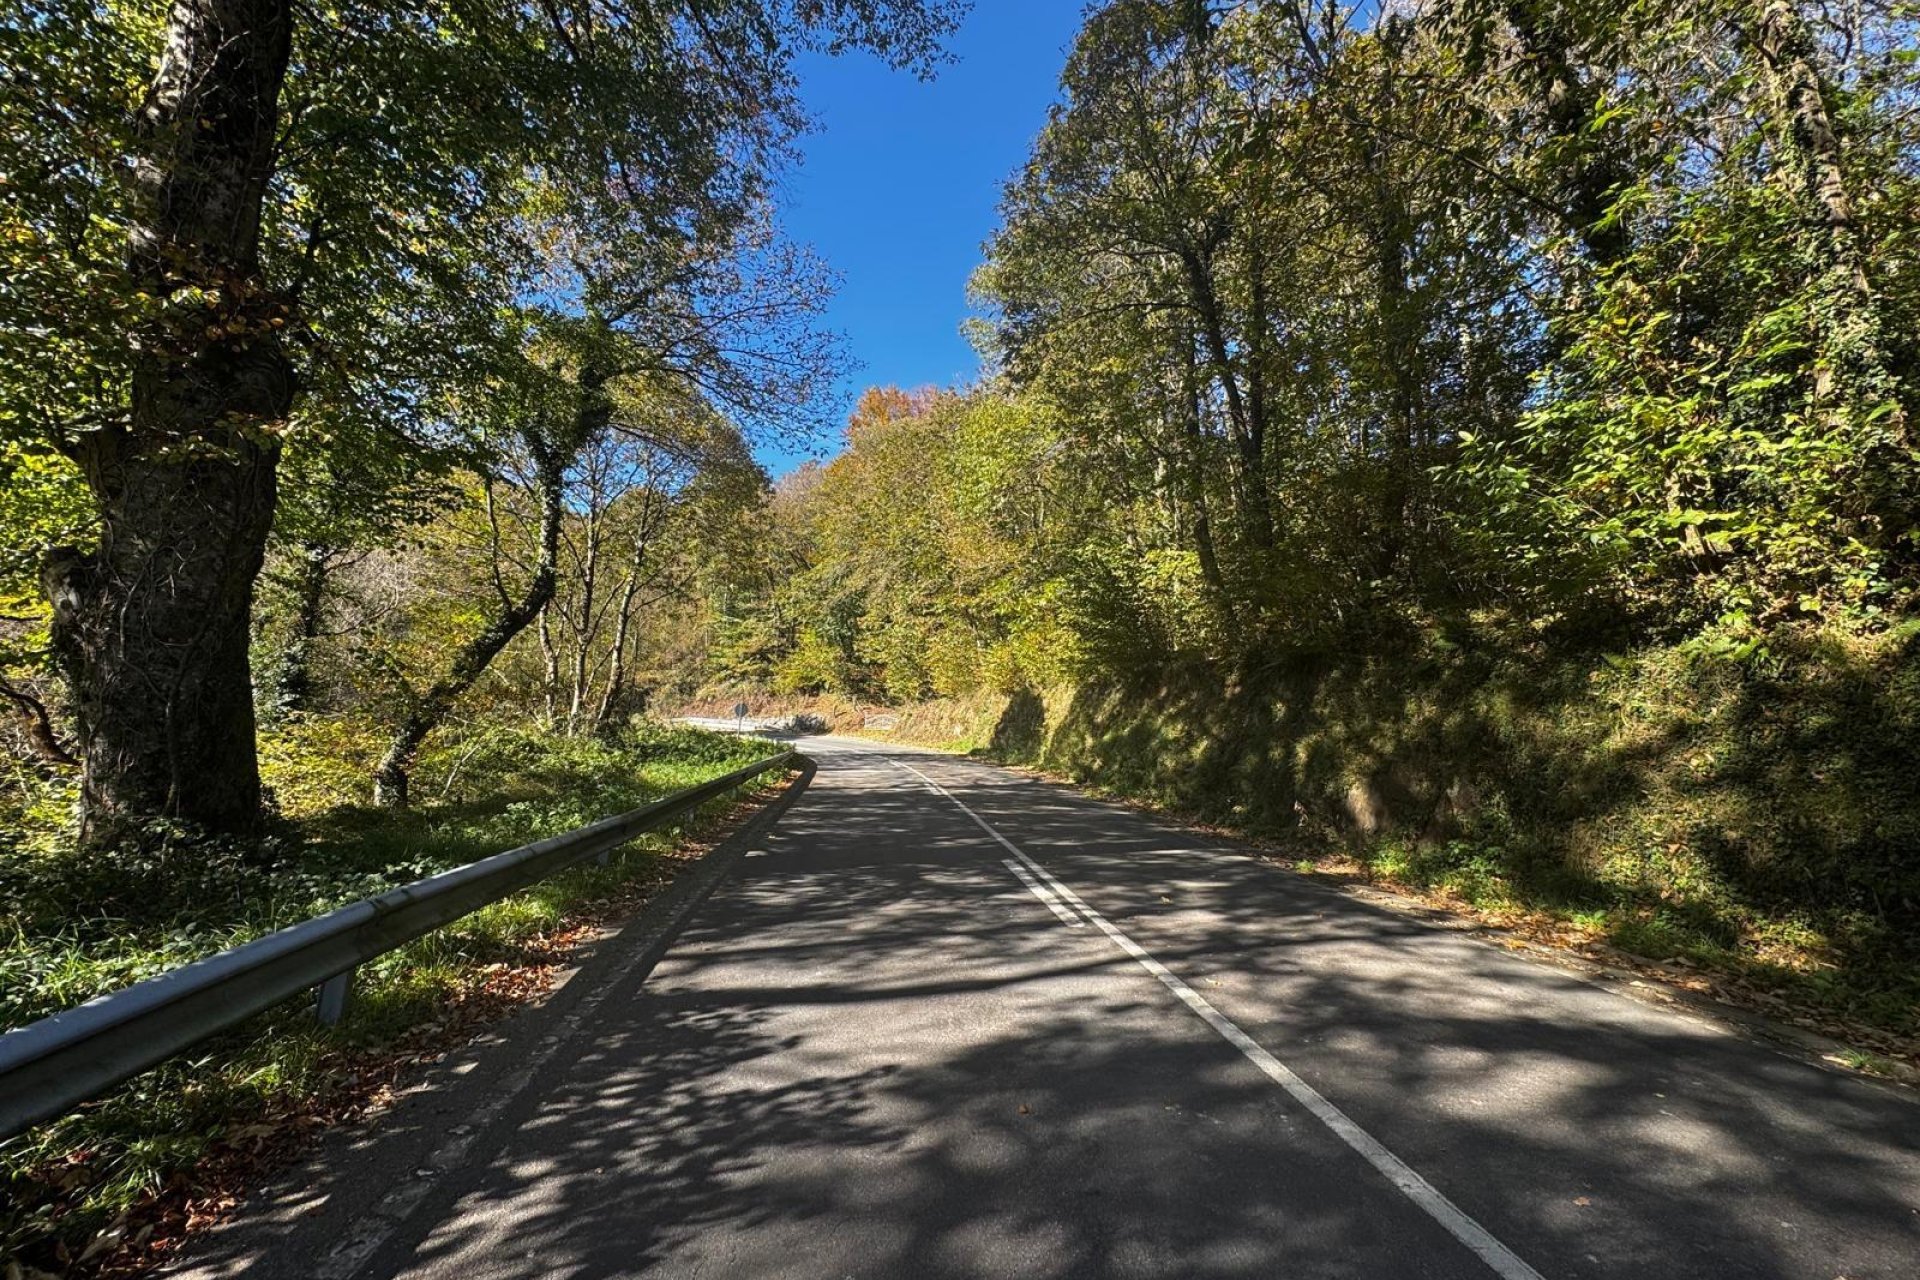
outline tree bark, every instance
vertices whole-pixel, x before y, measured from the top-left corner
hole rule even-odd
[[[1251,410],[1242,389],[1227,335],[1222,304],[1214,284],[1211,263],[1191,252],[1181,255],[1190,292],[1189,300],[1196,313],[1207,354],[1225,398],[1236,452],[1241,506],[1241,522],[1251,545],[1258,551],[1271,550],[1275,538],[1267,488],[1265,461],[1265,420]]]
[[[282,660],[277,682],[276,703],[281,712],[297,712],[311,709],[313,690],[312,667],[313,651],[323,628],[327,583],[333,567],[332,549],[309,541],[299,546],[294,574],[295,606],[294,634]]]
[[[1204,442],[1199,368],[1193,341],[1190,336],[1183,344],[1186,364],[1181,406],[1183,431],[1187,448],[1180,469],[1180,484],[1191,510],[1191,531],[1202,576],[1225,622],[1230,626],[1237,626],[1237,612],[1218,558],[1204,481],[1200,471]]]
[[[263,287],[258,260],[260,215],[272,169],[278,101],[290,54],[291,20],[286,0],[175,0],[168,18],[164,56],[140,118],[128,265],[134,285],[169,305],[133,339],[130,411],[126,424],[75,435],[65,445],[88,485],[100,519],[98,550],[52,552],[44,567],[56,659],[69,683],[83,755],[83,838],[105,842],[155,819],[185,820],[215,832],[246,835],[258,825],[260,796],[248,651],[249,612],[276,500],[277,432],[296,395],[296,376],[277,334],[287,309]]]
[[[590,505],[582,517],[584,552],[580,559],[578,620],[569,624],[575,633],[569,673],[571,686],[567,716],[567,735],[573,736],[579,733],[589,691],[592,642],[597,630],[595,612],[597,600],[601,534],[599,524],[599,512]]]
[[[428,736],[443,722],[459,698],[477,682],[497,655],[541,615],[555,594],[559,543],[563,516],[566,455],[530,433],[528,442],[533,451],[541,506],[540,547],[535,569],[527,587],[517,600],[503,601],[501,612],[459,650],[446,674],[416,701],[394,736],[374,773],[375,802],[388,808],[406,808],[409,802],[410,776],[419,751]]]
[[[1374,375],[1386,394],[1380,421],[1384,448],[1378,516],[1369,567],[1375,581],[1386,581],[1399,567],[1410,536],[1409,511],[1418,478],[1414,458],[1424,383],[1419,367],[1421,326],[1408,274],[1414,241],[1413,224],[1403,193],[1392,180],[1393,167],[1383,141],[1375,137],[1367,142],[1366,161],[1372,188],[1375,271]],[[1383,95],[1391,102],[1395,87],[1390,78],[1382,87]]]
[[[604,688],[594,710],[591,727],[596,736],[607,736],[616,710],[623,700],[626,675],[625,652],[631,628],[633,609],[640,585],[641,565],[644,555],[644,545],[636,554],[632,569],[623,586],[609,658],[609,669]]]
[[[553,609],[550,601],[548,606],[542,609],[538,619],[538,633],[543,655],[543,698],[545,727],[551,732],[557,725],[557,705],[559,682],[559,656],[553,640],[551,620]]]
[[[1906,412],[1886,359],[1880,309],[1868,276],[1852,196],[1846,179],[1840,131],[1827,104],[1827,84],[1816,62],[1816,47],[1804,18],[1788,0],[1762,0],[1753,40],[1773,80],[1784,129],[1800,166],[1796,195],[1807,212],[1824,270],[1829,301],[1819,312],[1826,369],[1822,394],[1840,415],[1891,406],[1886,422],[1889,443],[1903,449],[1910,444]]]

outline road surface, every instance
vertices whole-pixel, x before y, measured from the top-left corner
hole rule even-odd
[[[1912,1093],[1796,1061],[1699,1018],[1650,1006],[1414,917],[1372,906],[1154,820],[977,762],[841,739],[803,739],[819,773],[692,918],[653,968],[609,954],[567,986],[577,1004],[507,1024],[489,1051],[389,1123],[395,1133],[326,1151],[309,1193],[284,1195],[214,1241],[184,1274],[486,1280],[526,1277],[1007,1277],[1506,1277],[1910,1279],[1920,1275],[1920,1107]]]

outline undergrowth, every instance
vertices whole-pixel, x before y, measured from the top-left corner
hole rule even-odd
[[[1920,1033],[1920,728],[1920,632],[1910,627],[1871,640],[1817,633],[1779,637],[1769,652],[1733,662],[1696,644],[1583,655],[1505,645],[1477,637],[1214,683],[1192,677],[1149,695],[1081,691],[1045,744],[1047,764],[1109,787],[1261,834],[1317,837],[1364,861],[1375,876],[1420,887],[1439,887],[1486,912],[1544,914],[1628,953],[1718,969],[1759,989],[1906,1036]]]
[[[1393,644],[1381,639],[1335,656],[1231,671],[1200,664],[1066,688],[952,699],[898,708],[890,736],[1043,767],[1097,791],[1281,843],[1300,866],[1358,861],[1370,877],[1444,894],[1491,916],[1536,916],[1627,953],[1714,970],[1756,992],[1904,1037],[1920,1036],[1920,623],[1869,638],[1819,630],[1777,634],[1765,649],[1729,656],[1705,638],[1694,643],[1587,652],[1457,625]]]
[[[284,726],[263,742],[263,767],[285,813],[280,836],[257,847],[182,838],[109,854],[75,855],[65,803],[53,783],[13,789],[12,831],[0,844],[0,1028],[17,1026],[167,969],[409,881],[635,807],[762,758],[766,745],[687,729],[637,726],[615,742],[561,738],[518,727],[476,724],[449,735],[420,762],[426,803],[400,814],[360,806],[356,733],[336,720]],[[351,1014],[338,1028],[322,1029],[298,1002],[269,1012],[185,1057],[142,1075],[101,1100],[0,1146],[0,1259],[64,1274],[119,1239],[115,1225],[133,1208],[185,1178],[206,1153],[269,1116],[317,1104],[347,1083],[357,1052],[390,1043],[473,995],[487,975],[543,958],[542,942],[579,910],[642,881],[663,879],[677,830],[645,835],[601,865],[578,866],[359,969]],[[370,725],[363,736],[370,751],[379,737]]]

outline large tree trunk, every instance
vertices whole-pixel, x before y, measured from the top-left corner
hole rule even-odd
[[[129,269],[138,287],[174,304],[134,340],[130,415],[126,425],[76,435],[67,445],[97,504],[101,542],[95,552],[56,551],[46,565],[54,650],[70,686],[85,762],[83,799],[85,838],[98,843],[155,818],[186,820],[217,832],[247,834],[257,826],[260,800],[248,655],[248,616],[276,499],[277,430],[292,405],[296,377],[277,335],[286,312],[263,288],[257,259],[261,209],[272,168],[278,100],[289,57],[291,21],[286,0],[176,0],[169,15],[164,56],[141,118],[129,252]]]

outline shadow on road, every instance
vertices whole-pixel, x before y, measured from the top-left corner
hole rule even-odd
[[[1067,931],[1005,873],[977,827],[881,761],[843,757],[782,824],[778,841],[712,903],[646,987],[608,1003],[589,1052],[566,1065],[496,1160],[465,1183],[459,1207],[380,1274],[607,1277],[631,1275],[973,1277],[1484,1276],[1486,1270],[1094,930]],[[1905,1097],[1766,1053],[1700,1024],[1648,1010],[1415,919],[1341,898],[1254,861],[1199,855],[1154,823],[1019,779],[969,766],[956,791],[1546,1275],[1805,1277],[1904,1275],[1920,1239],[1920,1111]]]

